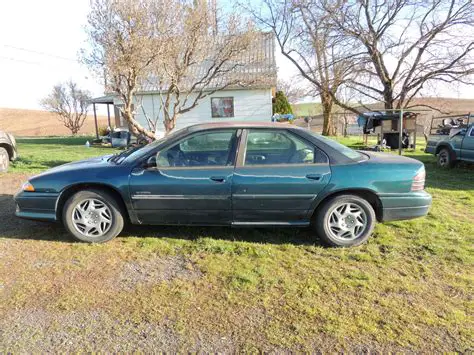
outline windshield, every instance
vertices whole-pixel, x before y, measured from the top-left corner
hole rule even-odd
[[[137,146],[125,150],[121,152],[114,155],[108,159],[108,161],[116,164],[120,164],[125,158],[144,147],[142,146]]]
[[[145,155],[150,152],[158,146],[164,142],[177,136],[186,133],[188,130],[188,128],[182,128],[184,129],[177,130],[151,143],[145,146],[137,147],[137,149],[133,149],[130,151],[125,151],[119,155],[121,159],[117,159],[117,163],[119,164],[125,160],[132,161],[136,159],[141,156]],[[128,153],[122,156],[120,155],[125,153]]]
[[[358,161],[367,159],[360,153],[334,140],[313,132],[311,132],[312,135],[316,137],[324,143],[331,147],[350,159]]]

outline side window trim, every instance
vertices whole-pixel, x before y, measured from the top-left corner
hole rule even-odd
[[[329,157],[326,152],[325,152],[315,144],[307,139],[287,129],[283,129],[285,133],[298,139],[313,147],[313,148],[321,153],[326,159],[326,163],[316,163],[314,162],[310,164],[306,163],[300,164],[271,164],[249,165],[245,165],[245,161],[247,152],[247,148],[248,134],[251,129],[245,128],[247,129],[243,129],[238,147],[237,157],[235,166],[239,168],[246,167],[264,168],[268,167],[297,166],[309,166],[330,165],[330,161]],[[271,129],[264,128],[260,130],[271,131],[275,131],[280,129]],[[259,130],[259,128],[255,128],[255,130]]]
[[[234,155],[233,164],[225,165],[217,165],[189,166],[159,166],[157,161],[157,166],[152,169],[161,170],[172,170],[195,169],[212,169],[233,168],[235,167],[236,161],[234,152],[237,147],[236,141],[238,142],[240,129],[232,128],[222,129],[211,129],[203,131],[193,132],[185,136],[180,139],[170,143],[160,149],[149,155],[147,159],[154,155],[157,155],[166,150],[196,136],[197,136],[209,133],[222,133],[230,131],[234,133],[229,144],[230,145],[230,149],[228,158]]]

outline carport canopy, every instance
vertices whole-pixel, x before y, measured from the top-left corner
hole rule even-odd
[[[96,137],[98,140],[99,136],[99,132],[98,125],[96,108],[96,104],[103,104],[107,105],[108,126],[111,127],[110,115],[110,111],[109,106],[114,104],[114,95],[106,95],[104,96],[103,96],[91,99],[90,102],[93,106],[93,110],[95,123]]]

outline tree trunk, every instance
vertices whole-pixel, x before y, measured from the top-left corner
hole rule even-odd
[[[165,113],[164,118],[165,135],[167,135],[175,128],[176,124],[177,114],[175,114],[172,116],[169,115]]]
[[[141,134],[149,138],[154,140],[155,138],[153,133],[147,130],[142,126],[141,127],[140,123],[133,118],[133,114],[126,107],[124,111],[123,110],[123,115],[128,124],[129,128],[129,129],[133,135],[137,136]]]
[[[325,136],[332,136],[336,135],[337,132],[337,128],[333,121],[334,121],[332,115],[333,102],[330,96],[325,94],[321,94],[321,100],[323,111],[323,130],[322,134]]]
[[[394,95],[393,90],[391,83],[392,82],[388,82],[384,84],[384,89],[383,93],[384,99],[384,108],[387,110],[393,110],[394,106],[394,102],[393,95]],[[397,131],[398,129],[398,120],[392,120],[391,123],[392,127],[391,127],[393,131]],[[388,111],[389,113],[394,111]]]
[[[348,129],[348,120],[345,114],[344,113],[343,122],[343,136],[346,137],[348,136],[347,127]]]

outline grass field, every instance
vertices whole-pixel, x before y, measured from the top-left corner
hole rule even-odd
[[[11,173],[27,173],[31,174],[38,173],[46,169],[66,163],[71,161],[83,159],[100,155],[115,154],[118,150],[110,148],[106,148],[86,147],[85,144],[88,140],[90,142],[95,138],[91,136],[84,137],[26,138],[21,138],[17,139],[19,146],[19,152],[20,156],[18,160],[13,163],[10,170]]]
[[[0,130],[14,134],[16,136],[57,136],[70,134],[70,130],[63,125],[58,119],[57,115],[43,110],[14,109],[10,108],[0,108]],[[79,133],[81,135],[91,135],[95,133],[94,115],[90,111]],[[98,123],[99,127],[108,125],[107,117],[102,116],[98,116]]]
[[[311,231],[301,230],[158,227],[128,227],[120,237],[105,245],[89,245],[71,242],[61,226],[16,220],[11,195],[27,176],[63,162],[112,152],[108,149],[84,148],[82,140],[19,140],[20,159],[8,174],[0,175],[0,267],[0,352],[97,351],[245,351],[365,351],[472,352],[474,334],[473,311],[474,169],[464,165],[448,172],[436,168],[434,157],[424,154],[420,149],[406,154],[425,162],[427,171],[427,189],[433,196],[433,207],[427,217],[414,220],[380,224],[366,245],[349,249],[323,248],[313,237]],[[345,144],[357,147],[358,139],[344,139]]]

